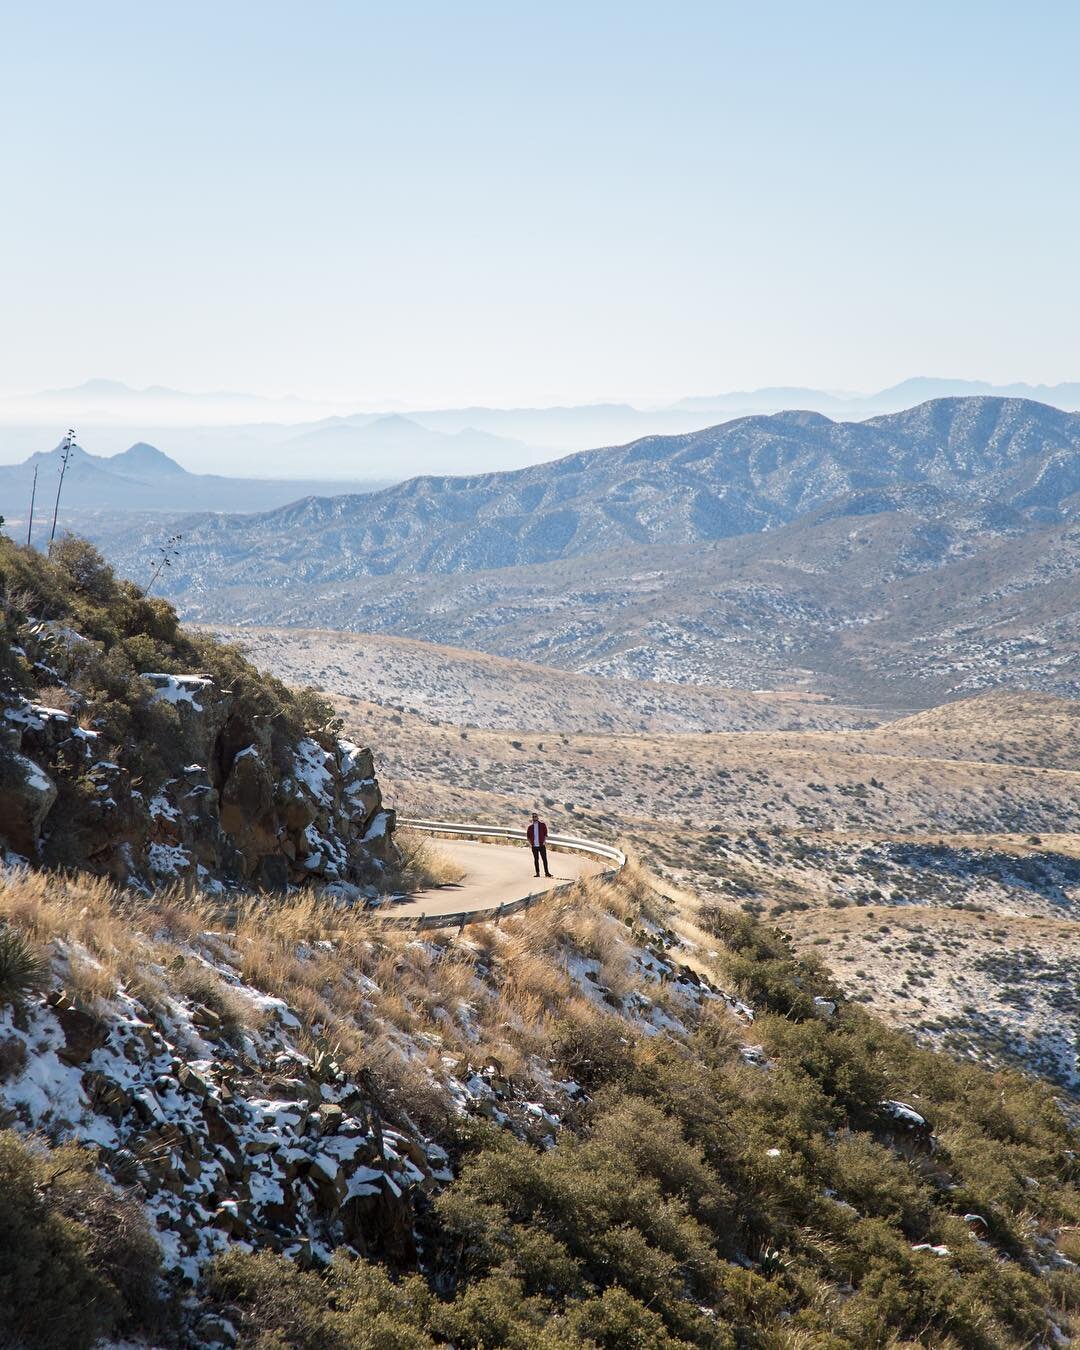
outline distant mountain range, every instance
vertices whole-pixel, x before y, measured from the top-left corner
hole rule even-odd
[[[82,527],[85,512],[128,513],[132,512],[247,511],[272,509],[309,493],[340,492],[346,484],[327,480],[280,481],[193,474],[154,446],[141,442],[114,456],[97,456],[75,444],[72,449],[62,489],[60,521]],[[48,526],[59,479],[62,451],[58,446],[50,451],[35,453],[18,465],[0,465],[0,512],[10,524],[24,523],[28,514],[35,470],[38,476],[35,517],[43,530]]]
[[[366,496],[313,497],[249,516],[203,515],[176,521],[185,541],[168,587],[189,615],[219,622],[313,625],[400,633],[591,672],[756,688],[792,684],[915,707],[927,682],[936,699],[1012,676],[1058,693],[1080,693],[1077,653],[1080,510],[1080,417],[1029,400],[984,398],[942,399],[864,422],[835,422],[809,411],[742,418],[693,434],[645,439],[507,473],[418,479]],[[161,534],[134,521],[97,535],[124,570],[140,575]]]
[[[187,392],[163,386],[135,388],[116,380],[96,378],[75,386],[0,397],[0,421],[32,421],[59,416],[85,419],[106,418],[125,425],[143,424],[161,419],[167,422],[266,420],[281,420],[317,416],[322,409],[320,403],[289,396],[274,398],[229,391]]]
[[[1066,410],[1080,410],[1080,382],[1067,382],[1054,385],[1032,385],[1024,383],[997,385],[984,381],[915,377],[872,394],[836,393],[801,387],[769,387],[756,390],[682,399],[672,406],[677,409],[700,411],[776,411],[794,408],[853,416],[899,411],[930,400],[963,397],[997,397],[1037,401]]]
[[[285,478],[402,480],[419,474],[480,473],[540,463],[559,453],[626,442],[650,435],[675,435],[703,429],[724,418],[800,409],[853,421],[889,413],[935,398],[983,396],[1033,399],[1066,410],[1080,409],[1080,382],[1040,386],[919,377],[869,395],[785,386],[685,398],[666,406],[646,408],[615,402],[560,407],[358,411],[294,398],[271,399],[236,393],[193,394],[162,387],[134,389],[115,381],[93,380],[75,388],[0,398],[0,460],[15,460],[53,444],[65,426],[74,424],[83,443],[108,453],[125,449],[136,427],[140,439],[161,445],[192,470]]]
[[[309,497],[272,512],[244,517],[215,515],[186,521],[187,559],[173,574],[174,585],[199,576],[204,549],[234,582],[257,585],[281,565],[330,582],[368,574],[472,571],[546,562],[650,543],[721,539],[775,528],[836,499],[922,486],[964,501],[988,504],[1045,524],[1072,516],[1080,499],[1080,416],[1022,400],[958,399],[934,401],[904,412],[862,422],[834,422],[817,413],[790,412],[739,419],[702,431],[676,437],[652,437],[511,472],[458,477],[420,477],[377,493],[360,496]]]

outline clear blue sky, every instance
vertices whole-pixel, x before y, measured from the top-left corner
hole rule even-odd
[[[1078,5],[1062,3],[561,3],[250,3],[57,2],[4,6],[0,26],[0,259],[0,388],[11,392],[109,376],[132,383],[353,398],[357,404],[543,403],[613,397],[653,400],[778,382],[866,390],[916,373],[1050,382],[1080,376]]]

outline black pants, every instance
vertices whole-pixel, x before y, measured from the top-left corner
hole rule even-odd
[[[531,845],[535,870],[538,877],[540,874],[540,865],[542,860],[545,876],[550,877],[546,847],[543,845],[537,846]]]

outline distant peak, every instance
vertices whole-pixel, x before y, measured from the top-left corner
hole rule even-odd
[[[801,427],[832,425],[831,419],[820,413],[809,410],[785,410],[773,414],[768,418],[772,422]]]
[[[377,417],[374,421],[369,423],[370,426],[383,429],[400,428],[415,428],[418,424],[410,418],[398,413],[390,413]]]
[[[62,441],[48,451],[37,451],[28,457],[25,463],[37,463],[45,460],[60,459],[65,449],[65,442]],[[70,445],[69,459],[74,460],[84,459],[88,460],[96,458],[75,442]]]
[[[126,450],[111,457],[106,462],[106,467],[112,471],[148,473],[159,475],[178,475],[186,472],[179,464],[157,448],[145,442],[137,442]]]

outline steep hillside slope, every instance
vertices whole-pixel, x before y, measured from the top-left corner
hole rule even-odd
[[[88,1350],[97,1342],[347,1350],[523,1350],[686,1350],[798,1344],[861,1348],[892,1343],[958,1350],[1066,1343],[1079,1312],[1077,1141],[1045,1087],[921,1050],[844,999],[816,962],[795,960],[783,938],[744,915],[665,900],[642,874],[587,885],[503,923],[420,939],[379,929],[368,915],[348,915],[328,938],[318,907],[303,901],[242,909],[231,928],[171,896],[135,900],[37,875],[0,886],[7,944],[34,978],[0,985],[0,1245],[0,1337],[31,1350]]]
[[[88,543],[67,537],[46,557],[0,539],[0,851],[48,866],[87,869],[141,889],[178,878],[208,890],[239,886],[278,890],[304,882],[330,884],[355,899],[357,883],[372,884],[393,855],[392,816],[383,810],[371,752],[338,739],[332,709],[314,694],[293,692],[211,638],[184,633],[167,601],[147,598],[132,584],[120,581]]]

